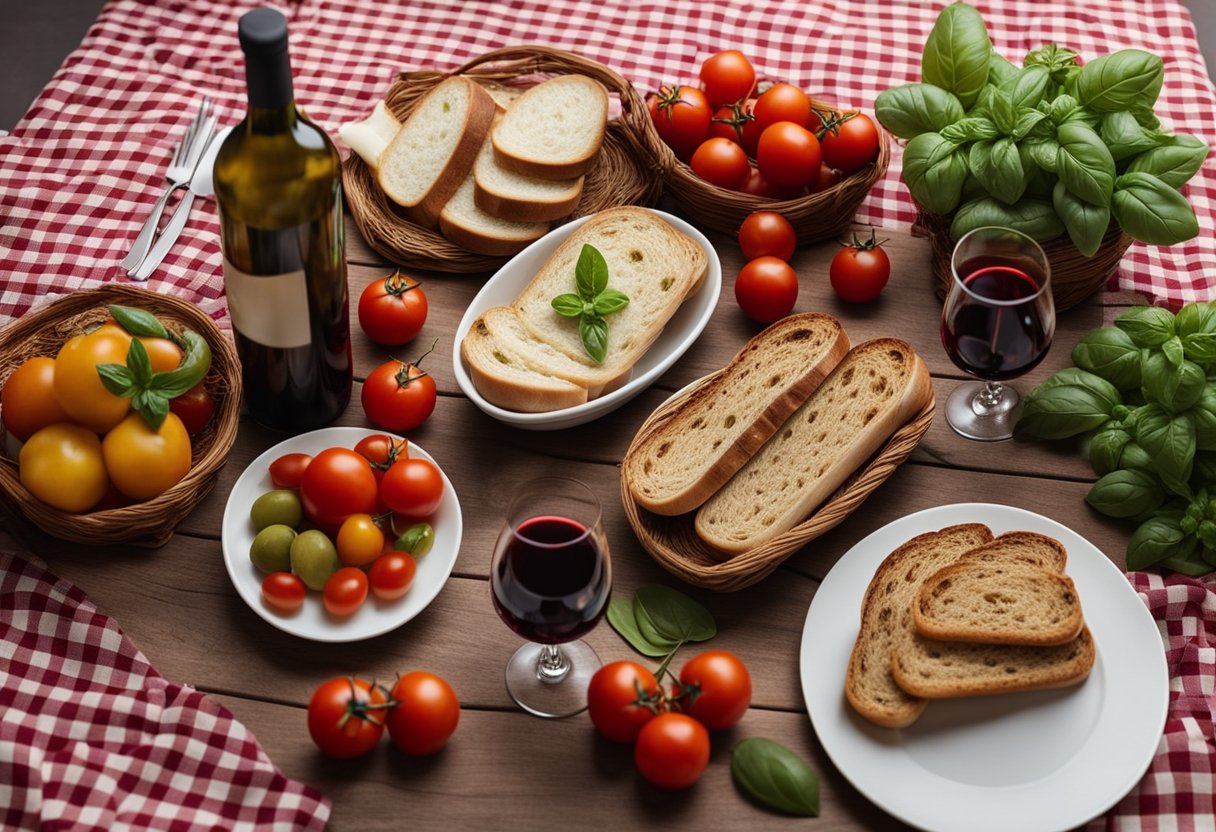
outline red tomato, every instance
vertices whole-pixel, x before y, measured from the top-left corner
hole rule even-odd
[[[325,682],[316,689],[308,705],[308,730],[315,744],[327,756],[343,759],[355,757],[368,753],[375,747],[384,731],[384,713],[387,701],[382,689],[364,680],[352,678],[336,678]]]
[[[391,359],[373,370],[364,383],[361,394],[361,403],[367,417],[378,426],[388,430],[403,432],[415,429],[425,422],[434,410],[437,395],[434,378],[414,364],[407,364]]]
[[[754,89],[756,78],[756,72],[747,57],[739,50],[726,50],[717,53],[705,60],[700,69],[699,75],[709,103],[714,106],[733,103],[745,99]]]
[[[780,189],[768,182],[753,164],[750,172],[750,176],[746,183],[738,190],[742,192],[772,200],[781,200],[793,198],[801,192],[788,189]]]
[[[376,475],[378,481],[397,459],[408,457],[408,440],[383,434],[375,434],[363,438],[354,447],[355,452],[367,459]]]
[[[740,307],[749,318],[760,323],[771,323],[785,316],[792,310],[798,294],[798,283],[796,271],[786,262],[775,257],[764,256],[752,260],[743,267],[735,281],[735,297]]]
[[[401,274],[399,269],[392,275],[372,282],[361,293],[358,305],[358,321],[365,334],[376,343],[393,346],[407,343],[417,336],[427,318],[428,302],[419,282]]]
[[[699,654],[684,664],[679,675],[680,709],[700,722],[709,730],[724,730],[736,725],[746,712],[751,702],[752,686],[749,672],[741,660],[732,653],[722,650],[710,650]]]
[[[826,126],[821,137],[822,157],[824,164],[837,169],[846,174],[859,170],[873,162],[878,156],[880,139],[878,129],[872,120],[864,114],[852,112],[831,120]]]
[[[396,462],[385,474],[381,483],[380,494],[382,500],[391,511],[415,518],[430,516],[437,510],[443,499],[444,485],[442,474],[435,464],[424,458],[407,458]]]
[[[632,661],[617,661],[602,666],[593,676],[588,687],[588,709],[590,717],[597,730],[605,737],[615,742],[628,743],[634,742],[642,728],[663,709],[663,695],[654,675],[642,665]]]
[[[827,190],[842,181],[846,178],[842,172],[825,164],[821,164],[818,176],[816,180],[812,185],[813,192],[819,192]]]
[[[55,359],[50,357],[35,357],[25,361],[12,372],[0,393],[0,414],[5,430],[22,442],[47,425],[72,421],[70,417],[54,393],[54,377]]]
[[[414,559],[406,553],[394,551],[387,551],[374,561],[369,572],[369,580],[372,593],[380,600],[390,601],[403,597],[411,587],[417,568]]]
[[[753,112],[762,129],[783,121],[789,121],[808,129],[815,127],[815,119],[810,98],[804,91],[793,85],[786,83],[779,83],[773,85],[757,98]]]
[[[272,462],[269,467],[269,471],[273,485],[280,489],[290,489],[299,487],[305,472],[312,460],[311,455],[300,453],[290,453],[282,456]]]
[[[690,86],[663,86],[657,94],[652,94],[647,101],[652,120],[661,139],[678,153],[686,153],[697,147],[707,135],[713,110],[705,96],[700,90]]]
[[[749,261],[762,256],[771,256],[788,261],[793,254],[796,244],[796,234],[794,228],[782,214],[774,211],[757,211],[746,217],[740,228],[738,237],[744,255]]]
[[[745,150],[738,144],[728,138],[714,137],[702,142],[692,156],[690,166],[699,177],[716,186],[733,190],[740,188],[747,180],[750,174],[750,164]]]
[[[853,243],[841,249],[835,256],[830,266],[830,282],[837,295],[843,300],[854,303],[865,303],[875,300],[888,282],[890,274],[890,262],[886,253],[881,247],[883,241],[877,241],[872,229],[869,240],[861,241],[854,237]]]
[[[343,617],[353,614],[363,603],[368,593],[368,576],[360,569],[353,566],[345,566],[335,572],[326,580],[322,594],[325,609],[332,615]]]
[[[215,407],[214,401],[202,382],[200,382],[185,393],[169,401],[169,410],[180,418],[189,435],[195,435],[208,425],[214,413]]]
[[[376,481],[370,465],[362,456],[347,448],[329,448],[318,454],[306,467],[300,485],[300,499],[307,516],[318,525],[336,527],[352,514],[371,514],[375,508],[377,497]]]
[[[391,690],[392,707],[386,720],[391,741],[402,752],[412,755],[429,755],[437,752],[445,746],[459,723],[460,713],[459,700],[450,685],[442,678],[432,673],[416,671],[401,676]]]
[[[818,141],[811,131],[793,122],[783,121],[767,127],[761,135],[756,154],[757,165],[762,175],[776,187],[801,189],[816,180],[821,162],[821,155]]]
[[[677,713],[664,713],[647,722],[638,735],[635,751],[635,762],[640,772],[650,783],[661,788],[672,789],[686,788],[696,782],[708,763],[710,750],[709,734],[701,723],[686,715]]]
[[[298,610],[303,604],[306,594],[306,588],[302,580],[297,576],[289,572],[274,572],[268,574],[264,579],[261,586],[263,601],[270,607],[281,614],[291,614]]]

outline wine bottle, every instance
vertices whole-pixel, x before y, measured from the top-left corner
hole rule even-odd
[[[231,132],[217,154],[213,178],[220,217],[225,289],[241,366],[245,401],[250,415],[261,425],[294,433],[326,425],[342,413],[349,401],[353,378],[339,157],[332,141],[295,106],[289,56],[287,24],[281,13],[267,7],[246,13],[239,21],[239,41],[245,56],[248,97],[248,115]]]

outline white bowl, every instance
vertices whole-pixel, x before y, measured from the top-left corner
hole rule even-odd
[[[470,304],[458,327],[453,349],[453,368],[460,390],[481,410],[499,421],[528,430],[556,430],[586,423],[619,408],[655,381],[680,358],[701,334],[716,307],[722,284],[721,265],[715,250],[706,237],[686,221],[661,211],[653,211],[704,249],[708,260],[707,272],[699,287],[686,299],[644,355],[635,364],[631,381],[612,393],[573,407],[540,413],[525,413],[501,408],[485,400],[475,388],[460,355],[460,343],[479,314],[492,307],[511,304],[562,242],[591,216],[584,217],[560,227],[533,243],[510,260],[490,278]]]

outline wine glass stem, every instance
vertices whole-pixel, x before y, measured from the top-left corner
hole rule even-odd
[[[983,390],[976,395],[975,403],[977,413],[982,413],[990,410],[996,407],[1000,403],[1003,396],[1003,388],[1001,384],[993,381],[987,381]]]
[[[572,667],[564,655],[556,645],[543,645],[537,661],[536,676],[540,681],[550,684],[554,684],[563,680]]]

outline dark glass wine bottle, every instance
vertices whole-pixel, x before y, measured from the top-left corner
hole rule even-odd
[[[245,14],[239,22],[239,37],[246,64],[248,112],[223,143],[215,160],[214,183],[220,218],[226,294],[241,366],[245,400],[251,417],[273,429],[296,432],[324,426],[339,416],[349,402],[353,375],[339,157],[329,137],[294,106],[286,20],[280,12],[265,7]]]

